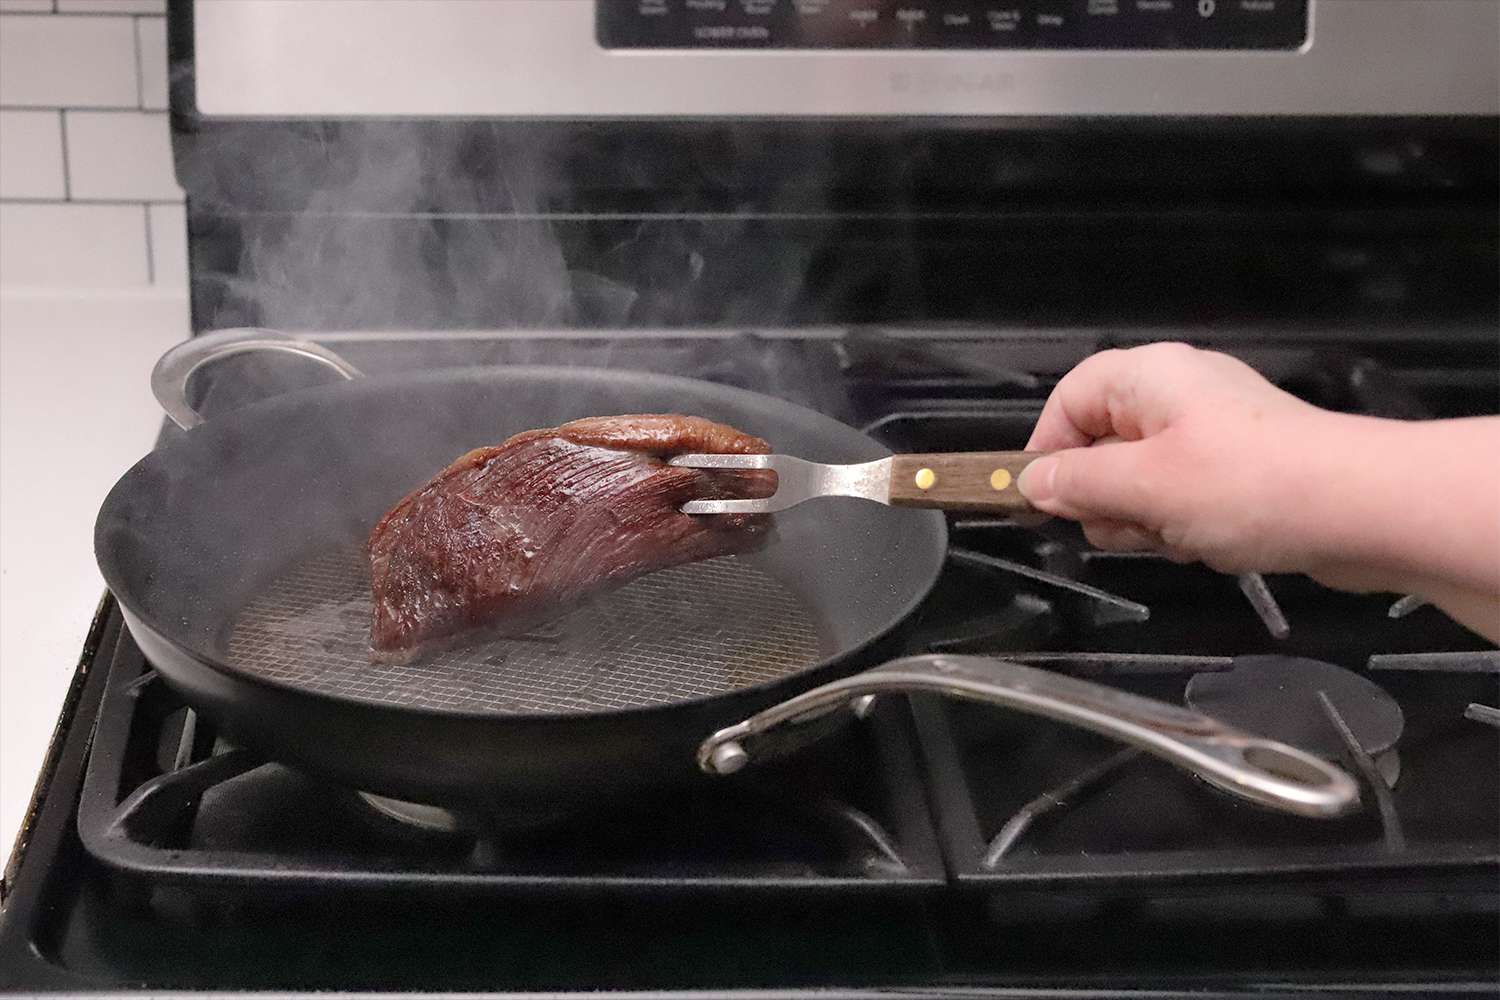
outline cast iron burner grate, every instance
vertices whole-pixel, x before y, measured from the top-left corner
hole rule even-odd
[[[728,779],[704,779],[700,785],[592,815],[501,817],[492,825],[486,817],[441,815],[440,829],[409,823],[371,807],[367,797],[227,744],[161,681],[126,634],[117,641],[90,759],[78,826],[86,849],[102,862],[131,875],[202,885],[259,883],[292,892],[318,887],[537,894],[588,891],[639,893],[709,893],[733,890],[927,892],[943,883],[943,870],[912,751],[909,716],[894,703],[822,741],[810,754]]]
[[[136,879],[97,863],[72,830],[91,836],[89,803],[101,790],[82,788],[89,751],[117,743],[121,696],[109,714],[99,710],[106,686],[134,702],[125,788],[149,773],[201,755],[210,733],[198,726],[184,753],[182,712],[125,641],[120,615],[107,601],[91,634],[62,739],[48,769],[54,776],[0,925],[0,986],[85,992],[101,990],[439,991],[696,990],[758,989],[784,995],[828,995],[832,983],[864,996],[943,990],[1006,993],[1056,986],[1067,996],[1134,990],[1157,997],[1169,982],[1184,996],[1260,995],[1271,980],[1299,991],[1380,994],[1415,985],[1481,989],[1496,968],[1495,901],[1473,875],[1441,896],[1417,859],[1388,884],[1349,878],[1320,887],[1244,873],[1244,888],[1146,881],[1125,890],[1086,882],[1069,888],[958,884],[946,890],[869,894],[870,882],[823,882],[826,893],[786,892],[787,878],[699,879],[722,890],[710,896],[659,893],[603,899],[598,879],[556,880],[545,895],[479,894],[415,870],[466,857],[402,826],[385,829],[359,857],[344,855],[345,880],[328,879],[279,839],[280,877],[246,877],[244,849],[184,852],[182,871],[135,865]],[[306,846],[331,838],[345,844],[373,818],[367,810],[330,800],[327,787],[282,769],[291,784],[253,783],[261,797],[239,798],[214,819],[243,839],[247,826],[272,839],[294,830]],[[165,838],[147,860],[174,856],[172,816],[191,823],[190,800],[167,797],[155,828]],[[370,866],[375,858],[412,877],[393,880]],[[407,890],[440,883],[445,891],[427,894]],[[286,794],[301,779],[303,794]]]
[[[1500,857],[1500,760],[1485,709],[1497,701],[1500,653],[1413,599],[1337,594],[1299,576],[1227,578],[1200,567],[1181,567],[1153,554],[1095,552],[1074,526],[1052,522],[1036,530],[993,518],[954,518],[950,566],[934,599],[945,613],[915,622],[909,637],[915,649],[988,654],[1097,678],[1156,698],[1193,701],[1191,690],[1240,692],[1221,712],[1248,729],[1340,759],[1364,781],[1362,810],[1332,823],[1287,817],[1206,791],[1202,783],[1161,762],[1088,734],[968,705],[919,699],[914,707],[947,856],[958,881],[990,886],[1085,885],[1089,891],[1136,892],[1147,881],[1233,882],[1248,878],[1337,879],[1355,872],[1418,866],[1431,875],[1491,869]],[[1461,382],[1438,395],[1429,377],[1421,394],[1372,362],[1338,358],[1280,365],[1282,383],[1325,406],[1406,417],[1494,411],[1493,389]],[[1023,447],[1041,407],[1038,399],[1009,399],[998,405],[941,405],[928,386],[900,410],[874,418],[866,428],[898,451],[1007,450]],[[1259,700],[1244,682],[1257,668],[1294,662],[1319,667],[1317,685],[1301,670],[1296,693],[1268,689]],[[1401,780],[1395,743],[1402,730],[1402,705],[1412,714],[1401,750],[1412,762]],[[1286,730],[1293,715],[1302,731]]]

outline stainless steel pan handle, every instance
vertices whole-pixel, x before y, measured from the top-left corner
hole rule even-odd
[[[895,660],[874,669],[815,688],[711,735],[698,749],[698,764],[706,772],[722,774],[737,770],[752,758],[755,738],[776,727],[815,717],[849,702],[863,709],[876,694],[929,692],[1011,708],[1073,724],[1124,741],[1196,773],[1229,792],[1274,808],[1311,817],[1333,817],[1346,812],[1360,800],[1357,782],[1346,772],[1325,760],[1298,749],[1236,730],[1199,712],[1089,682],[995,658],[974,656],[920,655]]]
[[[202,423],[204,418],[188,403],[187,388],[192,375],[205,365],[234,355],[262,351],[276,351],[304,357],[329,367],[347,379],[359,378],[362,373],[332,351],[316,343],[273,330],[254,328],[233,328],[195,337],[171,348],[157,362],[151,376],[152,391],[167,415],[181,428],[190,429]]]

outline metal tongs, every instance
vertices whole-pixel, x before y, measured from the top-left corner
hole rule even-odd
[[[862,498],[888,505],[1018,515],[1039,515],[1015,486],[1023,468],[1047,453],[1006,451],[899,455],[866,463],[845,465],[817,463],[786,455],[682,454],[669,460],[672,466],[703,469],[768,470],[777,473],[777,489],[770,497],[755,499],[697,500],[686,503],[681,510],[688,514],[762,514],[785,510],[816,498],[837,496]]]

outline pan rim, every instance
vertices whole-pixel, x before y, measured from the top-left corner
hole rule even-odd
[[[702,380],[642,370],[550,365],[485,365],[433,368],[412,372],[388,373],[303,388],[275,395],[240,408],[217,422],[209,420],[152,449],[121,476],[105,497],[95,521],[94,540],[95,561],[112,596],[129,615],[151,631],[156,638],[185,659],[236,682],[256,685],[338,706],[393,714],[479,722],[554,724],[571,720],[639,717],[709,705],[721,699],[749,697],[770,692],[801,679],[817,677],[844,662],[853,660],[898,629],[930,594],[945,565],[948,542],[947,520],[939,510],[901,510],[913,524],[927,524],[934,534],[932,566],[916,568],[911,594],[885,624],[833,655],[822,657],[798,670],[757,684],[670,702],[580,712],[558,711],[508,713],[420,704],[398,705],[363,699],[350,695],[312,690],[278,678],[267,677],[179,642],[155,617],[144,613],[128,595],[132,589],[114,562],[103,555],[106,514],[118,503],[117,495],[158,456],[215,433],[231,420],[249,419],[261,411],[291,404],[312,405],[316,399],[354,392],[377,392],[384,388],[450,381],[459,376],[477,381],[496,376],[531,379],[558,377],[601,383],[622,377],[650,381],[665,389],[712,390],[718,397],[761,408],[772,405],[784,411],[788,409],[866,440],[887,455],[894,454],[875,438],[826,414],[778,396]]]

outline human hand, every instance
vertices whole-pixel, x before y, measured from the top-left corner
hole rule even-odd
[[[1275,387],[1246,365],[1228,356],[1166,343],[1101,353],[1085,360],[1058,383],[1038,420],[1027,450],[1059,452],[1028,465],[1017,482],[1022,493],[1043,512],[1080,521],[1090,542],[1105,550],[1156,550],[1176,561],[1200,561],[1222,572],[1301,572],[1337,589],[1418,593],[1478,633],[1500,642],[1500,462],[1500,416],[1424,421],[1384,420],[1320,410]]]
[[[1060,381],[1046,404],[1026,450],[1061,452],[1025,468],[1018,487],[1035,506],[1050,514],[1080,521],[1091,544],[1106,550],[1155,550],[1179,562],[1200,561],[1224,573],[1314,571],[1326,568],[1317,515],[1297,508],[1301,491],[1317,468],[1317,450],[1336,415],[1320,410],[1273,386],[1248,366],[1230,356],[1164,343],[1100,353],[1083,361]]]

